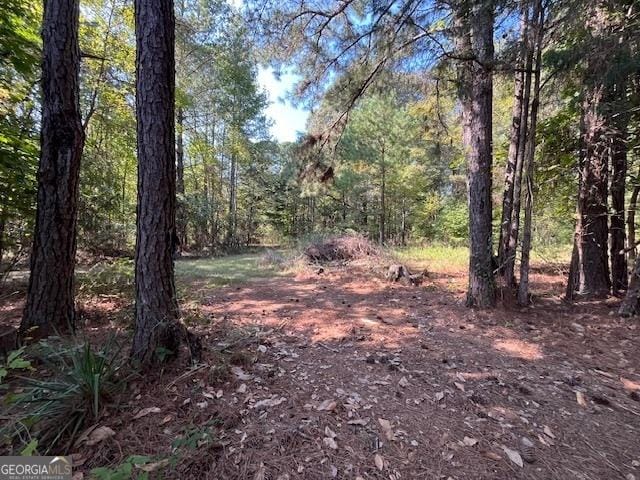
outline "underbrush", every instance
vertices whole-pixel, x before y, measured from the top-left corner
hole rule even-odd
[[[133,260],[126,258],[117,258],[98,262],[87,271],[78,276],[79,284],[79,295],[84,297],[105,296],[107,295],[128,298],[132,298],[134,290],[134,264]]]
[[[126,359],[117,343],[113,339],[98,349],[86,342],[75,342],[52,338],[20,351],[20,357],[28,368],[37,368],[37,372],[31,376],[7,375],[9,383],[4,385],[8,391],[0,408],[4,426],[0,427],[0,447],[11,452],[24,451],[25,446],[40,454],[47,454],[52,451],[68,452],[88,426],[95,423],[112,407],[117,403],[129,380],[135,374],[129,369]]]

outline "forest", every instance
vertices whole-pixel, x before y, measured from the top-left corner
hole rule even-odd
[[[625,0],[1,0],[0,9],[0,451],[0,477],[18,455],[21,462],[65,462],[65,479],[433,479],[640,480],[640,261],[636,214],[640,193],[640,3]]]

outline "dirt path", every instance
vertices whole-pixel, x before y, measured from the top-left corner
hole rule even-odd
[[[255,342],[245,345],[243,365],[233,367],[230,379],[220,382],[201,374],[174,382],[168,390],[147,392],[140,402],[158,403],[158,396],[167,395],[165,408],[172,417],[162,432],[150,422],[144,425],[155,446],[148,453],[158,454],[159,445],[169,445],[178,431],[184,438],[184,424],[213,426],[215,441],[206,440],[178,463],[176,475],[182,478],[260,479],[585,479],[640,478],[640,385],[637,324],[609,315],[610,306],[575,305],[570,307],[549,299],[529,311],[478,313],[461,306],[459,277],[437,278],[421,289],[399,286],[345,270],[331,270],[324,273],[266,280],[239,287],[216,290],[203,300],[203,312],[220,329],[242,328],[256,333]],[[208,342],[217,341],[214,332]]]

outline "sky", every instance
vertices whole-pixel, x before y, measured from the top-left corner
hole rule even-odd
[[[274,75],[272,68],[260,67],[258,73],[258,82],[268,95],[269,105],[266,110],[266,114],[272,121],[270,132],[275,139],[281,142],[286,142],[295,141],[298,135],[306,130],[306,123],[309,113],[309,111],[302,108],[294,107],[287,97],[291,92],[295,83],[299,77],[291,73],[283,73],[278,81]]]

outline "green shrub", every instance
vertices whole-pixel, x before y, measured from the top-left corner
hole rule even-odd
[[[459,244],[466,243],[468,239],[468,208],[466,202],[462,201],[453,201],[444,205],[437,217],[435,224],[435,234],[437,238],[445,242],[453,244]]]
[[[134,289],[134,267],[133,260],[125,258],[118,258],[113,260],[103,261],[98,263],[91,267],[86,273],[79,275],[79,294],[87,296],[106,295],[129,296],[133,295]]]

